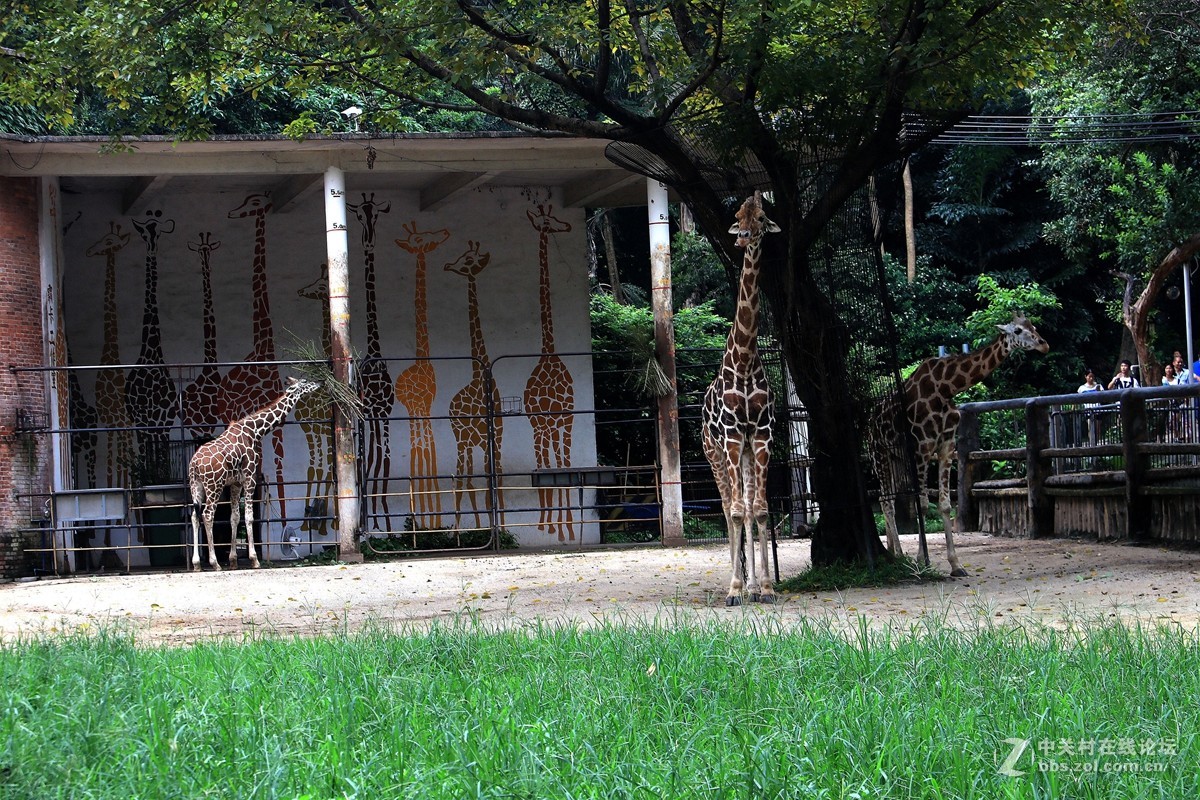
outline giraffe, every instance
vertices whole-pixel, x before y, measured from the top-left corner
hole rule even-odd
[[[270,198],[263,194],[250,194],[240,206],[227,213],[230,219],[252,218],[255,225],[252,273],[252,317],[253,349],[242,361],[268,363],[242,363],[231,368],[222,379],[219,392],[218,407],[223,421],[239,419],[276,397],[285,387],[275,361],[276,355],[267,281],[265,219],[272,206]],[[283,466],[284,448],[282,429],[272,431],[272,438],[278,506],[282,524],[286,527],[287,519]]]
[[[416,273],[414,295],[415,317],[415,362],[400,373],[395,380],[395,397],[405,408],[410,419],[410,483],[413,495],[413,516],[414,530],[441,528],[440,499],[438,494],[436,445],[431,415],[432,404],[436,394],[436,375],[431,361],[428,330],[426,288],[426,256],[449,238],[449,230],[419,231],[415,222],[403,225],[406,237],[394,241],[400,248],[416,256]]]
[[[539,237],[539,297],[541,340],[541,354],[527,382],[523,398],[524,409],[532,426],[535,461],[537,469],[570,467],[574,401],[572,376],[562,359],[555,353],[549,267],[549,238],[552,234],[570,232],[571,225],[552,216],[552,208],[539,204],[536,209],[527,209],[527,216]],[[557,533],[559,542],[575,539],[570,503],[569,489],[539,487],[539,527],[551,534]]]
[[[749,561],[749,597],[752,602],[774,603],[774,592],[769,573],[766,483],[774,421],[773,401],[770,386],[757,349],[759,322],[759,279],[762,237],[782,230],[766,216],[758,189],[741,206],[729,231],[744,252],[734,322],[728,335],[718,374],[706,390],[702,411],[702,444],[720,494],[730,545],[731,577],[725,605],[739,606]],[[743,537],[749,538],[750,559],[743,558]],[[753,528],[758,525],[758,551],[756,556]]]
[[[145,274],[145,293],[143,317],[142,343],[136,367],[127,374],[125,385],[127,410],[132,421],[138,428],[139,461],[144,469],[149,469],[154,481],[167,477],[157,472],[168,464],[168,428],[178,412],[178,390],[165,365],[162,344],[158,299],[158,252],[161,236],[175,231],[174,219],[163,219],[161,210],[148,211],[146,220],[132,220],[133,226],[146,245]]]
[[[209,439],[221,420],[218,403],[221,378],[217,363],[217,335],[212,293],[211,268],[211,254],[220,247],[221,241],[212,239],[212,232],[200,232],[198,241],[188,243],[188,248],[198,254],[201,268],[203,317],[203,366],[193,382],[183,390],[181,401],[182,421],[194,439]]]
[[[950,485],[950,465],[956,454],[955,437],[960,415],[953,402],[954,396],[984,380],[1015,350],[1048,352],[1049,346],[1023,313],[1015,312],[1010,322],[997,326],[1000,333],[989,345],[975,352],[927,359],[903,383],[903,397],[908,425],[904,427],[916,455],[919,496],[923,501],[926,470],[929,463],[936,460],[938,467],[938,508],[944,524],[948,559],[953,577],[967,576],[957,557],[953,541],[955,522],[951,518]],[[895,514],[895,497],[907,471],[904,463],[900,417],[896,398],[892,396],[882,401],[873,418],[869,445],[874,466],[881,485],[881,506],[885,519],[889,551],[894,555],[902,554]],[[927,552],[921,556],[927,561]]]
[[[214,516],[224,487],[230,487],[231,529],[229,569],[237,569],[236,534],[239,525],[241,498],[245,497],[245,525],[247,533],[248,556],[254,569],[260,568],[254,538],[253,496],[262,459],[260,443],[266,433],[277,430],[302,397],[321,388],[316,382],[289,378],[286,391],[252,414],[229,424],[225,431],[215,439],[200,446],[191,458],[188,469],[188,478],[192,502],[192,571],[201,569],[199,545],[201,514],[208,539],[209,566],[219,571],[213,536]]]
[[[327,499],[332,492],[333,441],[330,421],[332,414],[328,399],[311,394],[301,398],[296,408],[296,416],[308,445],[309,459],[306,475],[305,521],[301,527],[317,531],[321,536],[326,533],[327,521],[326,517]],[[328,265],[322,262],[318,278],[297,291],[299,297],[319,301],[322,312],[322,351],[328,359],[332,354],[328,300]],[[333,528],[337,527],[336,513],[333,517]]]
[[[455,483],[455,525],[460,528],[463,491],[467,492],[475,518],[475,527],[481,526],[474,485],[474,453],[477,448],[483,453],[486,474],[492,475],[494,465],[499,480],[500,464],[493,465],[493,454],[500,454],[503,434],[502,417],[494,414],[500,407],[500,392],[491,375],[491,365],[486,352],[478,305],[477,276],[490,262],[490,253],[480,253],[479,242],[469,240],[467,251],[455,261],[445,265],[444,270],[466,277],[468,289],[468,312],[472,362],[472,374],[470,382],[455,394],[449,404],[452,431],[456,440],[457,460]],[[494,444],[489,441],[489,416],[494,419]],[[498,506],[503,510],[503,494],[498,493]]]
[[[118,314],[116,300],[116,254],[129,243],[132,232],[122,233],[119,223],[110,222],[109,231],[85,251],[88,257],[104,256],[105,260],[105,273],[102,312],[103,328],[100,367],[96,374],[94,389],[98,427],[106,431],[106,480],[109,487],[128,486],[130,468],[133,462],[132,424],[126,404],[126,377],[124,371],[116,368],[121,362],[120,356]]]
[[[391,413],[396,397],[386,361],[382,358],[377,306],[375,258],[376,226],[380,214],[390,213],[390,202],[375,202],[374,193],[369,197],[363,192],[361,204],[346,204],[362,225],[362,241],[364,256],[364,282],[366,297],[367,350],[365,359],[360,362],[358,370],[358,382],[363,403],[363,414],[368,424],[364,470],[365,478],[373,483],[369,494],[370,512],[369,517],[377,522],[382,515],[384,530],[391,531],[391,518],[388,503],[388,483],[391,472],[390,437]]]

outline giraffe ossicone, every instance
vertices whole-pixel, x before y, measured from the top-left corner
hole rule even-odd
[[[736,235],[735,245],[744,249],[736,311],[717,375],[706,390],[702,412],[702,443],[721,497],[730,545],[731,575],[726,605],[739,605],[744,586],[753,602],[775,602],[768,561],[769,543],[766,479],[774,420],[773,400],[770,385],[758,353],[759,303],[760,295],[758,282],[763,235],[781,230],[763,211],[761,191],[757,191],[742,204],[728,233]],[[743,537],[750,539],[749,559],[743,558]],[[758,547],[756,556],[753,532],[757,526]]]
[[[253,498],[262,461],[261,440],[266,434],[279,428],[303,396],[321,389],[319,383],[289,377],[287,387],[281,395],[254,413],[231,423],[221,435],[199,447],[189,461],[188,476],[191,497],[192,551],[191,569],[201,569],[199,549],[201,516],[208,541],[209,566],[219,571],[213,535],[213,525],[217,506],[224,488],[230,487],[231,527],[229,569],[236,569],[237,532],[241,516],[241,499],[245,498],[245,521],[249,559],[254,569],[260,566],[255,548]]]
[[[966,577],[955,550],[953,535],[957,520],[951,517],[950,482],[951,463],[957,457],[955,440],[960,414],[953,402],[953,397],[985,379],[1015,350],[1048,352],[1049,346],[1023,312],[1014,312],[1012,321],[998,326],[999,334],[989,345],[975,352],[930,358],[922,362],[903,384],[904,423],[894,395],[882,400],[873,417],[870,430],[869,449],[880,486],[880,504],[884,516],[889,550],[895,557],[902,554],[895,512],[897,488],[907,483],[906,445],[913,447],[917,469],[917,494],[920,508],[924,506],[926,470],[932,460],[938,464],[938,509],[944,525],[948,560],[954,577]],[[928,552],[920,552],[921,559],[928,563]]]

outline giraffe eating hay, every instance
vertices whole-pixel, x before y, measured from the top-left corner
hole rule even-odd
[[[902,386],[907,421],[906,432],[911,436],[917,463],[918,496],[923,502],[926,466],[935,459],[938,464],[938,508],[944,523],[947,551],[952,577],[967,576],[957,557],[954,546],[949,487],[951,462],[956,457],[955,436],[960,416],[952,397],[984,380],[1015,350],[1034,350],[1045,354],[1050,347],[1023,313],[1014,312],[1011,322],[997,326],[1001,332],[989,345],[975,352],[928,359],[921,363]],[[901,553],[895,510],[895,497],[906,470],[903,459],[901,424],[895,397],[891,395],[882,402],[872,421],[870,453],[881,485],[880,502],[885,519],[889,550],[894,556]],[[928,561],[928,553],[921,553],[923,560]]]
[[[229,569],[236,569],[236,534],[239,523],[241,497],[245,497],[245,518],[249,559],[254,569],[260,567],[254,544],[253,496],[262,459],[261,444],[262,437],[280,426],[302,397],[319,389],[320,385],[312,381],[289,378],[288,386],[281,396],[249,416],[231,423],[221,435],[197,449],[189,463],[188,476],[192,501],[192,570],[200,569],[199,541],[201,513],[208,540],[209,564],[215,570],[219,570],[213,536],[213,524],[217,505],[224,487],[230,486],[231,534]]]
[[[762,211],[761,192],[757,191],[743,203],[729,232],[737,237],[735,244],[745,250],[734,319],[717,375],[706,391],[702,412],[702,445],[719,490],[728,533],[732,571],[726,605],[739,605],[747,567],[742,557],[743,535],[750,537],[749,580],[748,588],[751,602],[774,603],[774,590],[769,576],[766,483],[774,415],[770,386],[757,350],[759,315],[759,265],[763,234],[782,230]],[[756,523],[759,535],[759,561],[756,565],[753,529]]]

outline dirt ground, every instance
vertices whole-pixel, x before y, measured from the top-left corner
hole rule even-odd
[[[190,643],[208,637],[258,635],[310,636],[356,630],[370,623],[404,631],[468,614],[495,628],[541,621],[554,624],[649,623],[664,624],[726,622],[771,615],[786,626],[812,618],[848,627],[867,621],[905,630],[929,615],[957,626],[1034,621],[1059,625],[1113,618],[1154,623],[1168,621],[1194,628],[1200,620],[1200,551],[1069,540],[1018,540],[964,533],[955,540],[969,577],[895,588],[781,595],[776,605],[747,604],[729,609],[723,604],[728,577],[728,550],[722,546],[604,550],[413,559],[383,563],[193,573],[107,574],[11,583],[0,586],[0,636],[9,639],[126,625],[146,644]],[[778,544],[780,572],[785,579],[808,565],[809,541],[792,539]],[[941,536],[931,536],[931,559],[946,572]],[[915,540],[905,538],[906,553],[915,553]]]

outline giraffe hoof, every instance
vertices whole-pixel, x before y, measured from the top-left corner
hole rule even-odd
[[[726,606],[729,607],[739,606],[741,604],[741,600],[740,596],[731,595],[726,597]]]
[[[754,596],[754,601],[765,604],[774,604],[776,600],[774,593],[765,593],[763,594]]]
[[[950,572],[951,577],[968,577],[968,574],[966,570],[960,567],[954,569]]]

